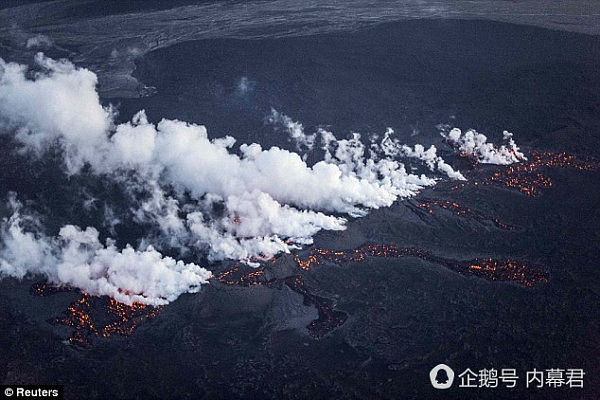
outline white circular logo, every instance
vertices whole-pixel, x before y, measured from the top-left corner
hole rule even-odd
[[[13,389],[9,387],[10,388],[6,388],[4,392],[5,396],[10,397],[14,394],[14,393]]]
[[[430,372],[430,380],[433,387],[437,389],[447,389],[451,387],[455,376],[454,372],[448,365],[444,364],[439,364],[433,368]]]

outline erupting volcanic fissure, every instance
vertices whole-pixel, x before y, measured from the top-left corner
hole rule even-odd
[[[331,301],[313,295],[301,276],[316,265],[331,263],[364,262],[373,257],[415,257],[445,267],[460,274],[530,286],[549,280],[547,273],[529,263],[510,259],[457,260],[436,255],[431,250],[372,243],[352,250],[336,251],[312,248],[305,257],[296,253],[297,276],[268,280],[264,269],[273,257],[311,245],[317,232],[346,230],[348,221],[414,196],[444,178],[464,182],[454,187],[491,185],[514,189],[533,197],[554,184],[543,168],[567,167],[582,171],[597,169],[599,163],[564,153],[533,151],[527,158],[508,131],[503,132],[501,145],[492,144],[482,132],[440,126],[443,139],[458,155],[470,158],[474,165],[495,164],[503,167],[482,178],[489,170],[474,166],[472,182],[441,156],[435,145],[405,145],[389,126],[383,135],[367,136],[354,132],[342,139],[320,126],[314,133],[305,132],[302,124],[273,109],[267,122],[287,131],[299,152],[277,147],[264,148],[258,143],[236,145],[234,136],[211,138],[205,126],[165,118],[154,124],[142,109],[127,122],[117,123],[115,108],[103,105],[96,89],[97,75],[66,60],[57,61],[38,53],[34,59],[39,71],[0,59],[0,123],[13,134],[10,142],[39,161],[50,157],[61,175],[95,182],[110,181],[122,196],[118,205],[104,195],[102,222],[95,217],[91,224],[102,224],[102,228],[78,226],[97,211],[95,193],[84,185],[80,189],[88,207],[85,219],[56,218],[54,230],[45,228],[44,216],[36,215],[36,198],[7,189],[10,215],[0,222],[0,274],[20,279],[28,275],[40,275],[56,286],[78,288],[84,295],[54,322],[76,328],[72,343],[83,343],[88,336],[130,335],[139,321],[154,316],[159,309],[184,293],[195,293],[209,281],[241,286],[262,285],[291,288],[319,310],[319,319],[308,327],[313,336],[319,338],[345,321],[345,315]],[[505,230],[515,230],[513,226],[452,200],[424,199],[408,206],[423,220],[438,209]],[[233,260],[235,266],[217,276],[201,266],[174,258],[195,253],[211,261]],[[127,244],[118,234],[117,226],[144,230]],[[55,217],[62,213],[50,209]],[[33,292],[45,294],[39,287]]]
[[[228,285],[246,286],[261,285],[281,290],[284,285],[303,296],[305,305],[315,306],[320,316],[306,327],[313,338],[320,339],[343,324],[348,316],[345,312],[335,309],[335,301],[313,294],[303,279],[303,274],[317,266],[327,264],[362,263],[373,257],[391,258],[414,257],[439,265],[466,276],[473,276],[491,281],[512,282],[528,287],[549,281],[548,273],[541,268],[524,261],[509,259],[478,258],[471,260],[457,260],[443,257],[422,249],[381,244],[368,244],[355,249],[346,250],[310,249],[306,255],[298,254],[293,257],[299,273],[285,278],[267,278],[266,269],[272,267],[275,259],[252,259],[256,262],[238,262],[224,272],[214,276],[211,280]],[[56,318],[51,322],[73,327],[75,332],[67,339],[71,344],[88,345],[93,337],[109,337],[113,335],[130,335],[139,323],[158,314],[161,308],[137,303],[127,305],[107,297],[96,297],[83,293],[82,297],[69,306],[64,316]],[[487,180],[473,181],[475,185],[500,185],[516,189],[529,196],[538,196],[541,192],[540,188],[552,187],[552,180],[540,171],[545,167],[568,167],[581,171],[596,170],[599,164],[591,160],[581,160],[574,156],[563,153],[532,151],[530,161],[508,166],[495,172]],[[428,198],[421,198],[414,204],[409,202],[409,207],[418,213],[434,214],[436,209],[444,210],[455,216],[471,218],[483,224],[492,223],[499,229],[514,231],[515,227],[493,216],[485,214],[454,201]],[[63,289],[40,283],[32,288],[33,293],[44,296]],[[247,264],[257,264],[256,269]]]

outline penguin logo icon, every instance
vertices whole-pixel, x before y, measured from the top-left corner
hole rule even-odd
[[[455,376],[454,372],[448,365],[444,364],[439,364],[432,369],[429,374],[431,383],[434,388],[439,389],[447,389],[451,387]]]

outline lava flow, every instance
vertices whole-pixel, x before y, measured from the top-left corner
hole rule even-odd
[[[528,263],[511,260],[477,259],[469,261],[454,260],[434,255],[426,251],[415,248],[402,248],[390,245],[370,244],[352,250],[336,251],[321,249],[312,249],[306,258],[295,257],[296,263],[302,270],[308,270],[313,267],[327,262],[337,264],[349,262],[363,262],[369,257],[385,257],[390,258],[415,257],[438,264],[464,275],[472,275],[492,281],[511,281],[529,287],[548,281],[548,273]]]
[[[580,159],[575,156],[562,152],[558,153],[545,151],[535,151],[531,151],[530,160],[511,165],[506,168],[498,170],[487,180],[474,182],[474,185],[499,185],[515,189],[526,195],[534,197],[538,196],[542,193],[542,189],[550,188],[553,184],[552,179],[545,175],[541,170],[547,167],[551,167],[572,168],[578,171],[584,171],[597,170],[599,166],[599,162],[589,159]]]
[[[348,316],[343,312],[335,309],[335,306],[332,301],[326,298],[318,296],[310,292],[301,275],[296,275],[283,279],[265,279],[265,269],[269,264],[263,263],[257,268],[253,268],[241,263],[236,263],[229,269],[212,278],[219,282],[227,285],[248,286],[261,285],[276,288],[281,288],[281,282],[303,297],[305,306],[314,306],[318,312],[318,318],[310,323],[307,327],[309,334],[316,339],[321,339],[336,328],[344,324]]]
[[[351,262],[365,262],[370,257],[398,258],[403,257],[415,257],[441,265],[463,275],[471,275],[492,281],[501,281],[514,282],[529,287],[548,281],[548,273],[528,263],[514,260],[496,260],[489,258],[466,261],[455,260],[437,256],[429,252],[415,248],[403,248],[390,245],[378,244],[370,244],[351,250],[336,251],[324,249],[312,249],[305,257],[295,256],[294,261],[301,271],[307,271],[318,265],[329,263],[339,264]],[[348,316],[345,312],[335,309],[335,305],[332,300],[318,296],[311,292],[304,282],[302,275],[295,275],[282,280],[285,285],[303,296],[305,304],[313,306],[317,309],[319,317],[307,326],[310,335],[316,339],[321,339],[329,333],[345,323]],[[280,288],[281,279],[265,279],[265,270],[269,264],[262,264],[256,269],[237,262],[233,267],[218,275],[214,279],[222,284],[243,286],[262,285],[275,288]]]
[[[236,263],[229,269],[213,277],[213,279],[221,283],[228,285],[246,286],[259,285],[263,285],[269,283],[263,280],[265,271],[266,263],[262,263],[259,267],[255,268],[249,266],[243,263]]]
[[[370,244],[351,250],[335,251],[323,249],[312,249],[305,257],[295,256],[295,263],[301,270],[306,271],[317,265],[328,263],[364,262],[370,257],[415,257],[438,264],[464,275],[471,275],[492,281],[510,281],[529,287],[548,281],[548,273],[528,263],[515,260],[476,259],[469,261],[454,260],[438,256],[423,250],[414,248],[403,248],[382,244]],[[55,318],[52,322],[72,327],[75,332],[67,339],[71,344],[88,345],[93,337],[109,337],[113,335],[131,335],[141,321],[155,317],[161,308],[137,303],[126,305],[106,297],[95,297],[83,292],[81,297],[69,306],[62,317]],[[312,336],[319,339],[343,324],[348,316],[335,308],[331,300],[317,296],[309,291],[300,274],[284,279],[265,280],[266,263],[262,259],[258,268],[252,268],[243,263],[238,263],[228,270],[212,278],[222,284],[243,286],[262,285],[277,287],[281,282],[304,297],[305,304],[314,305],[318,310],[319,318],[309,324],[308,329]],[[570,154],[533,151],[529,161],[525,161],[495,172],[491,177],[484,181],[474,181],[473,185],[490,185],[494,184],[516,189],[529,196],[538,196],[542,188],[552,187],[553,181],[540,171],[545,167],[562,167],[585,171],[598,169],[598,163],[590,160],[581,160]],[[422,199],[416,204],[417,208],[433,215],[436,207],[460,216],[470,217],[480,222],[491,221],[499,228],[511,231],[514,227],[455,202],[447,200]],[[32,293],[43,297],[59,291],[74,291],[68,288],[58,288],[44,284],[37,284],[32,287]]]
[[[316,339],[321,339],[330,332],[344,324],[348,316],[346,313],[335,309],[331,300],[318,296],[310,292],[306,286],[301,276],[297,275],[286,279],[285,284],[293,290],[303,296],[305,305],[315,306],[318,312],[318,318],[310,323],[307,327],[310,335]]]
[[[102,337],[107,338],[113,335],[130,336],[141,321],[155,317],[162,307],[154,307],[139,303],[128,305],[118,302],[112,298],[92,296],[86,293],[82,293],[81,297],[67,307],[62,317],[53,318],[50,322],[75,328],[67,340],[70,344],[89,345],[93,337]],[[61,291],[74,291],[74,289],[53,287],[44,283],[39,283],[32,286],[32,293],[43,296]]]
[[[434,214],[434,208],[439,208],[448,211],[457,216],[469,217],[472,218],[480,223],[484,224],[488,221],[491,221],[497,228],[507,230],[515,230],[515,227],[503,222],[496,217],[489,216],[487,215],[471,209],[454,201],[430,199],[424,198],[419,201],[415,206],[429,214]]]

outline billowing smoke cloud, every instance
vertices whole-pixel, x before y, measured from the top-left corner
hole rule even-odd
[[[135,250],[129,245],[119,251],[115,246],[114,241],[108,239],[105,246],[99,242],[99,233],[95,228],[89,227],[84,230],[72,225],[63,226],[56,238],[49,238],[33,231],[25,231],[25,225],[37,226],[35,218],[22,216],[20,211],[21,205],[11,197],[11,206],[14,212],[12,216],[3,220],[0,227],[2,233],[0,241],[0,275],[22,278],[28,274],[39,274],[45,276],[50,282],[80,288],[93,295],[106,295],[128,304],[135,302],[154,305],[165,304],[176,299],[181,294],[187,292],[198,292],[201,284],[205,284],[211,276],[211,272],[192,263],[187,264],[169,257],[165,257],[151,246],[142,251]]]
[[[50,145],[61,146],[67,173],[76,174],[87,164],[91,173],[122,183],[129,195],[131,217],[135,221],[152,224],[156,228],[141,240],[137,250],[129,246],[119,251],[112,240],[101,245],[96,228],[83,230],[68,224],[53,239],[24,229],[23,219],[18,212],[4,223],[1,273],[21,278],[27,272],[42,273],[54,282],[76,286],[94,294],[106,294],[124,302],[140,301],[156,305],[170,301],[183,292],[197,290],[211,273],[194,264],[185,264],[163,256],[155,248],[181,251],[183,255],[191,250],[204,252],[210,260],[233,259],[251,262],[312,243],[312,237],[320,230],[344,230],[346,221],[340,214],[358,217],[373,209],[389,206],[399,198],[413,196],[424,187],[434,185],[438,178],[408,173],[400,157],[418,159],[432,171],[438,171],[454,179],[464,179],[463,175],[444,162],[435,147],[405,146],[391,137],[394,131],[388,130],[381,142],[365,147],[359,134],[339,140],[324,128],[311,135],[306,135],[301,124],[274,110],[271,115],[272,123],[282,125],[298,146],[311,150],[318,135],[325,158],[311,166],[297,153],[275,147],[264,149],[258,144],[243,144],[234,152],[235,139],[229,136],[210,139],[204,126],[165,119],[156,124],[149,122],[143,110],[126,123],[115,125],[112,110],[101,105],[96,89],[96,74],[65,61],[55,61],[38,54],[35,59],[40,71],[32,73],[24,66],[0,60],[0,124],[6,130],[12,131],[25,150],[40,154]],[[117,221],[110,204],[106,206],[107,225],[113,232]],[[505,154],[492,146],[487,153]]]
[[[512,138],[513,134],[507,131],[503,131],[503,138],[507,143],[498,147],[491,143],[487,142],[486,136],[474,130],[468,130],[463,133],[459,128],[454,128],[447,132],[442,131],[441,134],[449,143],[462,153],[472,157],[480,163],[506,165],[526,160],[526,158]]]

